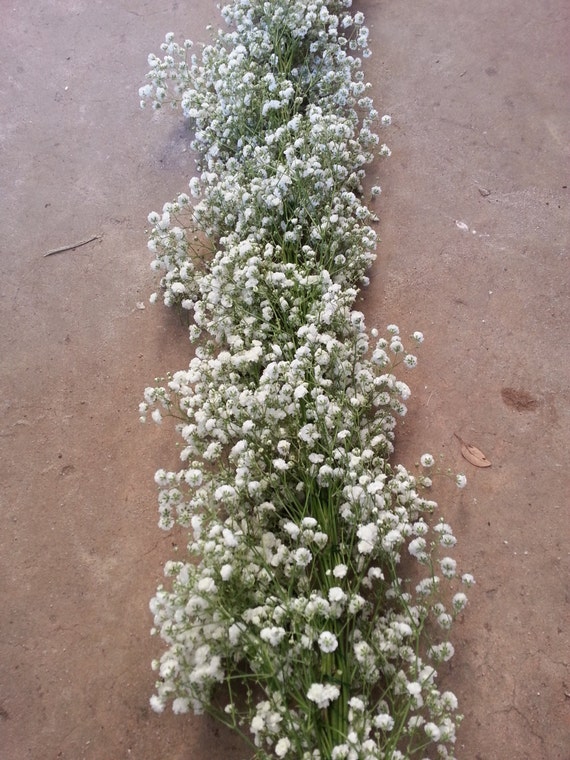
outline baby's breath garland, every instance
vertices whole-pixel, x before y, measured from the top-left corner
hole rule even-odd
[[[160,422],[164,413],[176,418],[183,443],[181,470],[156,472],[161,528],[181,526],[189,531],[188,557],[166,564],[167,587],[160,586],[151,604],[155,627],[167,649],[154,665],[160,675],[151,704],[160,713],[170,701],[175,712],[210,712],[249,738],[255,758],[352,759],[452,757],[458,720],[456,696],[438,689],[436,665],[453,657],[448,631],[468,600],[459,587],[472,584],[472,575],[458,575],[455,560],[447,555],[456,542],[448,523],[429,519],[437,505],[423,495],[431,483],[428,474],[416,477],[392,462],[395,416],[405,414],[409,387],[395,376],[396,366],[415,367],[396,326],[389,324],[385,337],[366,329],[363,315],[352,308],[376,248],[375,216],[362,201],[363,168],[378,154],[390,155],[372,128],[391,123],[374,109],[360,64],[370,51],[362,12],[350,13],[351,0],[235,0],[221,11],[229,27],[196,57],[189,40],[180,46],[169,33],[162,46],[163,57],[149,56],[150,71],[140,92],[143,103],[180,105],[194,127],[199,169],[189,186],[195,203],[184,193],[149,218],[153,267],[160,272],[164,303],[190,312],[195,354],[187,369],[170,375],[165,385],[147,388],[140,412]],[[431,468],[434,458],[424,454],[421,465]],[[411,338],[416,345],[424,338],[418,331]]]

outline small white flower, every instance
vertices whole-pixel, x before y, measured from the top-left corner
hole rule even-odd
[[[443,643],[431,646],[428,650],[428,656],[432,658],[437,662],[446,662],[453,658],[455,651],[453,645],[449,642],[443,642]]]
[[[390,126],[392,122],[392,117],[389,115],[383,115],[381,118],[381,122],[382,126]]]
[[[205,594],[209,594],[214,593],[217,589],[216,583],[213,578],[207,577],[201,578],[196,587],[199,592]]]
[[[442,612],[437,616],[437,621],[441,628],[448,631],[451,627],[453,622],[453,618],[448,613]]]
[[[329,704],[340,696],[340,691],[337,686],[330,684],[313,683],[306,694],[307,698],[317,704],[319,708],[323,709],[329,706]]]
[[[318,546],[319,549],[323,549],[328,542],[328,535],[320,531],[314,533],[313,539],[314,543]]]
[[[457,487],[461,489],[465,487],[467,480],[466,476],[463,474],[457,474],[455,480]]]
[[[447,548],[451,548],[456,545],[457,539],[450,533],[442,533],[440,539],[440,546]]]
[[[454,558],[446,557],[440,560],[440,565],[443,575],[448,578],[452,578],[455,576],[457,564]]]
[[[357,531],[357,535],[360,540],[358,544],[358,550],[360,554],[369,554],[373,551],[378,539],[378,527],[375,523],[370,523],[365,525],[360,526]]]
[[[331,632],[327,631],[323,631],[319,636],[318,641],[319,648],[326,653],[330,653],[336,650],[338,646],[338,641],[335,635]]]
[[[409,694],[415,697],[421,694],[422,688],[419,682],[407,682],[406,688]]]
[[[400,545],[403,539],[402,533],[396,529],[392,529],[383,537],[382,541],[382,545],[386,550],[390,551]]]
[[[432,455],[428,453],[424,453],[420,458],[420,462],[422,466],[428,468],[433,466],[435,461],[433,456]]]
[[[452,602],[453,607],[456,612],[461,612],[466,606],[468,601],[466,596],[463,592],[459,592],[454,595]]]
[[[232,624],[228,630],[228,637],[231,645],[235,646],[237,645],[244,630],[243,624]]]
[[[164,712],[165,706],[165,701],[156,695],[152,695],[150,699],[150,705],[153,711],[157,713],[161,713]]]
[[[361,698],[357,697],[352,697],[348,703],[350,707],[354,710],[358,712],[364,712],[365,708],[365,704]]]
[[[281,108],[281,101],[277,100],[270,100],[265,102],[262,108],[262,116],[266,116],[269,111],[273,110],[277,110]]]
[[[380,729],[384,731],[391,731],[395,724],[394,718],[390,714],[386,713],[379,713],[373,718],[373,722],[376,728]]]
[[[348,612],[351,614],[357,614],[364,608],[366,604],[366,600],[362,596],[358,594],[353,594],[350,599],[348,607]]]
[[[294,393],[294,399],[299,400],[305,396],[308,392],[308,388],[306,384],[303,384],[296,387]]]
[[[286,630],[281,627],[274,626],[263,628],[260,632],[260,638],[264,641],[268,642],[272,646],[276,646],[282,641],[286,634]]]
[[[424,727],[424,731],[430,740],[436,742],[440,740],[441,733],[437,725],[432,722],[427,722]]]
[[[414,557],[419,560],[425,559],[427,556],[426,551],[426,540],[422,536],[418,536],[409,543],[408,549],[409,553]]]
[[[289,739],[285,737],[279,739],[275,746],[275,754],[279,757],[285,757],[291,747],[291,743]]]
[[[198,487],[201,485],[203,476],[202,471],[197,469],[192,468],[187,470],[184,474],[184,478],[187,484],[192,487]]]
[[[447,710],[452,710],[452,711],[456,710],[458,706],[458,702],[457,698],[453,692],[449,691],[445,691],[441,696],[441,701]]]
[[[336,578],[343,578],[347,575],[348,569],[346,565],[342,564],[339,564],[334,567],[333,572],[333,576]]]
[[[180,697],[174,700],[172,704],[172,709],[175,714],[183,714],[189,712],[189,699]]]
[[[461,579],[462,583],[469,587],[473,586],[475,584],[475,580],[473,575],[468,573],[466,573],[462,575]]]
[[[368,571],[367,575],[369,579],[374,580],[384,580],[385,576],[381,568],[379,567],[371,567]]]
[[[312,559],[312,555],[309,549],[305,547],[301,547],[294,552],[293,556],[296,564],[301,567],[306,567],[310,563]]]
[[[284,522],[283,528],[291,537],[294,541],[298,538],[300,532],[300,528],[294,523],[290,521]]]
[[[328,594],[329,601],[332,603],[340,603],[346,601],[346,594],[341,587],[330,587]]]

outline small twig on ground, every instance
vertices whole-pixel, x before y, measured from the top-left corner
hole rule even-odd
[[[60,253],[71,250],[73,250],[78,247],[85,245],[93,241],[101,238],[101,235],[95,235],[85,240],[72,244],[67,245],[54,249],[50,250],[44,254],[44,257]]]

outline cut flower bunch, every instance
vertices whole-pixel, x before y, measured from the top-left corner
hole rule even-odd
[[[363,168],[378,155],[390,155],[374,130],[391,123],[374,109],[361,68],[361,58],[370,55],[363,13],[350,13],[351,0],[235,0],[221,11],[228,27],[196,56],[189,40],[179,45],[169,33],[162,46],[163,57],[149,56],[150,71],[140,93],[143,104],[180,106],[194,129],[199,172],[186,192],[149,217],[153,268],[160,272],[164,302],[189,314],[195,351],[187,369],[172,373],[163,384],[146,389],[140,417],[174,417],[182,444],[180,470],[156,472],[161,528],[187,531],[187,557],[166,563],[167,582],[151,600],[155,631],[165,642],[152,706],[160,713],[169,702],[176,713],[208,711],[251,741],[253,758],[388,760],[452,756],[459,719],[455,694],[438,689],[437,665],[454,656],[449,629],[468,601],[463,590],[474,582],[470,574],[460,574],[451,553],[456,541],[449,524],[432,516],[438,505],[426,496],[434,457],[423,455],[424,474],[416,477],[392,461],[396,417],[405,414],[409,388],[398,376],[417,364],[395,324],[388,325],[385,335],[369,329],[354,303],[375,254],[374,214],[362,201]],[[410,337],[415,347],[424,339],[418,331]]]

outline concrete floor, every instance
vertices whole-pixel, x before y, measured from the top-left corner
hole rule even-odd
[[[137,90],[146,70],[146,53],[156,50],[166,30],[204,41],[206,23],[219,23],[214,0],[153,3],[130,0],[23,0],[3,3],[0,141],[1,366],[0,655],[0,756],[4,760],[148,760],[247,760],[239,741],[203,718],[152,715],[147,706],[154,679],[148,663],[161,650],[148,633],[152,621],[146,607],[178,539],[157,530],[153,471],[176,457],[168,430],[139,426],[137,408],[143,389],[156,375],[185,366],[189,349],[176,318],[159,307],[138,308],[154,287],[144,231],[147,213],[183,190],[193,170],[187,136],[177,115],[139,112]],[[459,540],[458,556],[478,580],[467,613],[455,629],[456,657],[444,680],[457,694],[465,717],[456,751],[460,760],[570,760],[569,523],[569,226],[570,23],[565,0],[462,3],[458,0],[384,3],[357,0],[369,22],[374,55],[366,64],[379,110],[393,115],[394,127],[386,136],[394,156],[374,168],[385,191],[378,204],[382,244],[363,306],[371,324],[398,323],[404,334],[420,328],[426,335],[418,369],[408,379],[415,394],[398,440],[398,457],[411,466],[425,450],[443,456],[444,466],[468,474],[468,487],[459,493],[442,480],[435,493]],[[494,466],[479,471],[462,460],[454,433],[483,449]],[[45,251],[95,235],[102,238],[76,250],[44,258]]]

